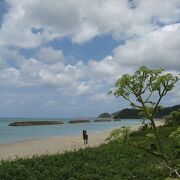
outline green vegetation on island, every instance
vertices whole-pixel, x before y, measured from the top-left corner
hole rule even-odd
[[[140,112],[141,111],[133,108],[130,109],[126,108],[122,110],[111,114],[114,119],[140,119],[143,117],[139,114]]]
[[[144,116],[139,112],[141,112],[140,110],[133,108],[127,108],[123,109],[119,111],[115,112],[111,114],[109,114],[109,116],[115,119],[140,119]],[[176,110],[180,109],[180,105],[174,105],[176,106],[168,107],[162,107],[157,113],[155,117],[158,118],[163,118],[168,115],[174,111],[178,111]],[[98,116],[99,117],[101,115],[105,114],[103,113]]]
[[[102,113],[97,117],[100,118],[111,118],[111,115],[108,113]]]

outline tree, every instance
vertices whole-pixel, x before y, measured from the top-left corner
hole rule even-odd
[[[125,74],[115,82],[115,84],[116,90],[109,92],[112,93],[117,97],[121,96],[129,102],[131,106],[142,111],[143,113],[144,118],[150,120],[153,129],[154,135],[158,149],[159,151],[155,153],[156,152],[151,152],[142,147],[140,147],[140,148],[145,150],[150,153],[161,158],[170,171],[172,171],[172,168],[171,168],[167,158],[163,147],[161,141],[157,128],[154,121],[154,118],[156,114],[160,109],[161,108],[160,103],[163,97],[170,91],[174,88],[175,84],[178,80],[178,77],[173,76],[171,73],[167,73],[162,69],[156,70],[152,69],[148,69],[146,66],[142,66],[137,70],[136,71],[133,75]],[[173,169],[174,172],[179,176],[178,172],[177,171]]]

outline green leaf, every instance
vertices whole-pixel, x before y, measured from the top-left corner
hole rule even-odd
[[[147,132],[146,137],[153,139],[155,139],[155,135],[152,133],[148,133]]]

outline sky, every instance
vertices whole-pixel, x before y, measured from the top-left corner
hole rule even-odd
[[[107,94],[114,86],[114,82],[125,73],[132,73],[139,67],[143,65],[153,69],[163,68],[168,72],[175,74],[180,74],[180,0],[90,0],[53,0],[49,1],[37,0],[0,0],[0,112],[0,117],[94,117],[103,112],[107,112],[111,113],[130,106],[127,102],[121,98],[116,98]],[[180,104],[180,83],[178,82],[175,88],[167,95],[161,103],[165,106],[171,106],[176,104]]]

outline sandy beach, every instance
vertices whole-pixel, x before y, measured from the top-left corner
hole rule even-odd
[[[62,153],[66,151],[76,150],[82,148],[90,147],[94,147],[99,145],[106,142],[105,141],[105,140],[109,135],[111,131],[105,131],[101,132],[93,133],[88,133],[89,137],[88,145],[84,145],[83,142],[82,135],[68,136],[62,136],[52,137],[40,139],[30,140],[13,143],[4,144],[0,144],[0,160],[8,160],[6,159],[12,160],[16,158],[17,157],[32,157],[33,155],[52,154],[58,153]],[[133,126],[130,128],[134,131],[137,130],[140,126]],[[161,125],[164,123],[161,121],[156,121],[156,125]]]

